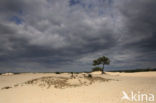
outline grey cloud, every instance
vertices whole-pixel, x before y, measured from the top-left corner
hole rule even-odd
[[[115,0],[100,0],[96,1],[92,0],[80,1],[82,3],[77,3],[72,5],[68,0],[36,0],[33,1],[29,0],[16,0],[12,1],[6,0],[0,0],[0,14],[3,15],[0,19],[0,43],[0,60],[1,72],[14,71],[19,72],[34,71],[55,71],[59,70],[66,71],[81,71],[88,70],[92,67],[91,64],[92,60],[99,56],[105,55],[111,58],[112,63],[110,68],[116,68],[139,67],[140,64],[145,64],[141,66],[144,67],[150,66],[155,67],[154,61],[156,60],[151,56],[155,56],[155,45],[154,47],[155,39],[155,16],[154,12],[156,8],[154,4],[156,4],[154,0],[141,0],[135,1]],[[8,21],[12,16],[16,16],[23,20],[22,24],[18,24],[17,21]],[[149,56],[147,55],[152,54]]]

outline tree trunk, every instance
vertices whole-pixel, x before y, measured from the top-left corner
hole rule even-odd
[[[103,63],[102,74],[104,74],[104,65]]]

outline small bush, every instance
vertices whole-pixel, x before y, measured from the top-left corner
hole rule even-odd
[[[60,72],[56,72],[56,74],[62,74]]]
[[[90,74],[88,74],[88,78],[92,78],[92,75]]]
[[[71,78],[75,77],[74,76],[72,71],[71,74]]]
[[[102,71],[102,68],[100,67],[96,67],[92,69],[93,73],[95,71]]]

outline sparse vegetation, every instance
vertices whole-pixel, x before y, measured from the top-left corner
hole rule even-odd
[[[156,71],[156,68],[148,68],[144,69],[137,69],[125,70],[121,70],[109,71],[112,72],[122,72],[129,73],[142,72],[155,71]]]
[[[0,89],[9,89],[13,87],[7,86]]]
[[[61,89],[71,87],[87,86],[92,84],[98,81],[101,82],[109,81],[111,79],[107,79],[100,77],[94,77],[90,74],[86,75],[83,75],[83,78],[81,74],[81,76],[76,76],[75,78],[63,77],[55,77],[51,76],[38,78],[27,81],[23,83],[17,84],[14,85],[14,87],[20,86],[33,85],[37,85],[41,87],[51,88],[49,87],[53,86],[55,88],[59,88]],[[8,89],[13,88],[8,86],[6,87],[0,88],[3,89]]]

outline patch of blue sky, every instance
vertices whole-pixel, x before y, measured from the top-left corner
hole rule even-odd
[[[8,20],[17,24],[22,24],[23,23],[23,19],[19,18],[21,17],[15,16],[13,16]]]
[[[69,0],[69,5],[72,6],[76,5],[81,3],[81,1],[79,0]]]
[[[112,7],[114,0],[94,0],[96,1],[92,0],[87,1],[79,0],[69,0],[69,6],[72,6],[79,5],[83,8],[85,8],[83,9],[87,12],[91,12],[95,10],[96,12],[95,8],[98,9],[97,14],[100,16],[108,15],[112,15],[113,18],[112,9]]]

